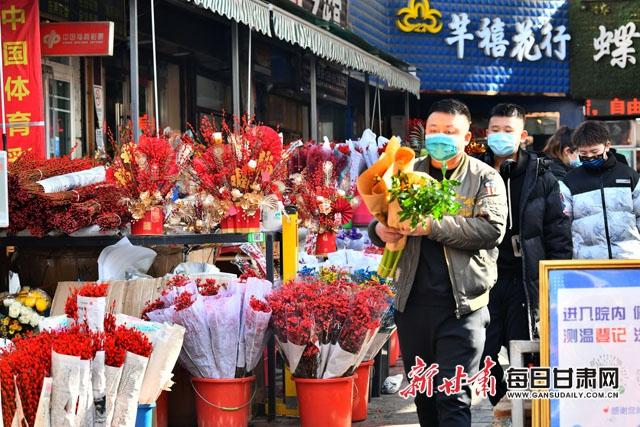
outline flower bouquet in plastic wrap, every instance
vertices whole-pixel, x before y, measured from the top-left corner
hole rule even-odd
[[[370,278],[359,283],[354,276],[343,270],[335,268],[328,268],[313,274],[300,276],[273,292],[267,299],[273,311],[272,324],[279,347],[295,377],[302,378],[333,378],[349,375],[364,359],[367,351],[375,336],[385,312],[389,309],[393,294],[390,288],[382,281]]]
[[[258,364],[266,340],[271,311],[265,299],[271,291],[272,286],[271,282],[250,277],[244,282],[236,280],[222,285],[211,279],[204,280],[198,279],[194,280],[179,275],[173,277],[167,284],[160,297],[147,305],[142,316],[158,322],[174,323],[185,327],[184,343],[179,359],[181,364],[190,372],[193,377],[215,379],[247,377]]]
[[[114,314],[105,314],[100,328],[91,329],[86,321],[69,319],[55,327],[50,321],[49,328],[34,336],[18,339],[0,353],[0,376],[3,425],[57,426],[63,427],[108,426],[131,427],[135,425],[138,403],[148,375],[159,380],[173,369],[178,354],[172,360],[172,352],[169,347],[181,345],[181,331],[170,335],[171,345],[156,339],[156,346],[149,337],[161,330],[167,332],[176,328],[137,320],[142,323],[136,327],[123,325]],[[98,288],[90,298],[102,298],[102,290],[95,285],[84,285],[82,289],[68,297],[77,300],[81,294],[93,293],[87,287],[92,286]],[[79,315],[77,310],[75,318],[80,319],[87,316]],[[153,392],[159,394],[161,390]]]
[[[402,222],[408,221],[412,227],[425,223],[428,218],[441,219],[443,215],[455,215],[460,207],[456,200],[455,186],[460,185],[457,181],[444,179],[440,182],[434,179],[424,172],[414,171],[415,153],[410,147],[400,147],[400,141],[396,136],[389,141],[382,156],[358,178],[357,183],[359,193],[370,212],[378,221],[389,227],[398,228]],[[395,277],[396,270],[407,240],[406,236],[397,242],[386,244],[378,272],[380,276],[387,278]]]

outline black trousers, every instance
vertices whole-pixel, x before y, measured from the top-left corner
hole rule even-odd
[[[452,307],[440,307],[408,305],[403,313],[397,312],[395,316],[399,340],[405,371],[407,375],[415,363],[415,356],[420,356],[428,366],[434,363],[439,364],[439,372],[434,381],[434,395],[429,398],[424,394],[418,394],[415,399],[420,426],[462,427],[471,425],[471,390],[466,386],[460,393],[448,396],[436,390],[444,378],[451,378],[455,376],[456,365],[463,365],[465,373],[472,377],[478,370],[481,355],[484,345],[486,328],[489,321],[489,314],[486,306],[457,320]]]
[[[528,310],[522,278],[517,275],[511,275],[506,277],[500,277],[490,292],[489,310],[491,319],[487,331],[485,348],[482,357],[482,362],[487,355],[492,357],[496,364],[491,370],[492,375],[496,378],[496,395],[488,398],[495,407],[505,394],[507,390],[504,372],[498,361],[498,355],[503,345],[509,350],[509,341],[514,340],[529,340]]]

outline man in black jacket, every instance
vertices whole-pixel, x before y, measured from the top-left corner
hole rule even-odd
[[[498,280],[490,293],[489,309],[491,317],[482,360],[489,354],[495,362],[502,346],[509,348],[510,340],[532,340],[536,334],[535,324],[539,298],[538,287],[538,264],[541,259],[570,259],[572,255],[571,224],[568,218],[564,215],[558,182],[542,160],[535,154],[519,149],[521,141],[526,139],[528,133],[524,129],[525,110],[516,104],[498,104],[491,112],[488,131],[488,163],[498,170],[503,178],[507,189],[509,213],[505,237],[499,246],[498,269]],[[493,405],[497,404],[507,391],[502,368],[499,363],[491,370],[496,379],[496,395],[489,398]]]

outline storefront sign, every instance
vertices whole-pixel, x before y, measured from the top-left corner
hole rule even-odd
[[[323,20],[332,22],[343,27],[347,26],[347,0],[292,0],[290,1],[310,12],[317,17],[323,19]]]
[[[477,40],[477,47],[483,50],[484,55],[496,58],[506,57],[507,52],[509,57],[521,62],[525,60],[535,62],[545,58],[553,58],[563,62],[567,57],[567,45],[571,38],[563,24],[554,28],[552,24],[548,22],[541,27],[537,37],[532,20],[528,19],[515,23],[515,31],[510,40],[505,36],[505,24],[499,16],[492,19],[486,17],[482,18],[478,31],[474,33],[467,28],[471,23],[467,13],[453,14],[449,23],[450,36],[445,39],[446,44],[456,46],[458,59],[464,59],[465,45],[466,41],[470,42]]]
[[[610,116],[640,116],[640,102],[639,98],[625,99],[614,98],[610,100],[594,99],[586,99],[584,113],[586,117]]]
[[[636,23],[630,22],[610,32],[604,25],[599,25],[599,35],[593,39],[594,52],[593,59],[596,63],[605,56],[612,67],[618,67],[623,69],[630,65],[636,65],[636,51],[633,45],[635,38],[640,38],[640,33],[636,29]]]
[[[0,10],[2,30],[2,63],[4,74],[2,85],[4,92],[5,110],[1,113],[7,125],[8,153],[8,162],[15,161],[24,151],[31,151],[38,157],[45,157],[44,131],[45,127],[42,87],[42,75],[40,45],[38,1],[29,0],[14,0],[10,2],[3,2]]]
[[[580,388],[581,383],[591,385],[593,372],[605,368],[617,372],[617,383],[612,386],[619,393],[619,398],[579,399],[561,399],[543,402],[542,406],[550,407],[550,411],[539,408],[549,419],[543,420],[541,425],[562,426],[592,425],[603,426],[633,425],[640,415],[638,400],[640,393],[640,363],[637,354],[640,349],[640,260],[630,261],[588,261],[542,262],[540,270],[541,346],[541,365],[565,370],[571,368],[578,380],[571,388]],[[592,384],[589,389],[598,391],[598,387]],[[596,378],[599,385],[603,378]]]
[[[58,23],[43,23],[39,26],[42,37],[42,56],[113,56],[113,46],[114,22],[60,22]]]
[[[439,10],[431,8],[428,0],[409,0],[408,5],[398,10],[397,15],[396,26],[400,31],[408,33],[412,32],[421,33],[428,33],[435,34],[441,31],[443,24],[441,21],[442,14]]]
[[[541,8],[539,0],[512,0],[508,2],[489,1],[473,2],[434,0],[397,0],[386,2],[387,7],[371,7],[370,0],[349,0],[349,28],[356,34],[375,46],[416,67],[423,91],[471,93],[563,94],[569,92],[569,53],[575,46],[573,39],[577,35],[569,29],[568,9],[574,2],[550,0]]]

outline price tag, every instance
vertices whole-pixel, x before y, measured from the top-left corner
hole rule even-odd
[[[256,232],[258,233],[250,233],[248,236],[248,242],[251,243],[260,243],[264,242],[265,238],[265,237],[264,233],[260,232]]]

